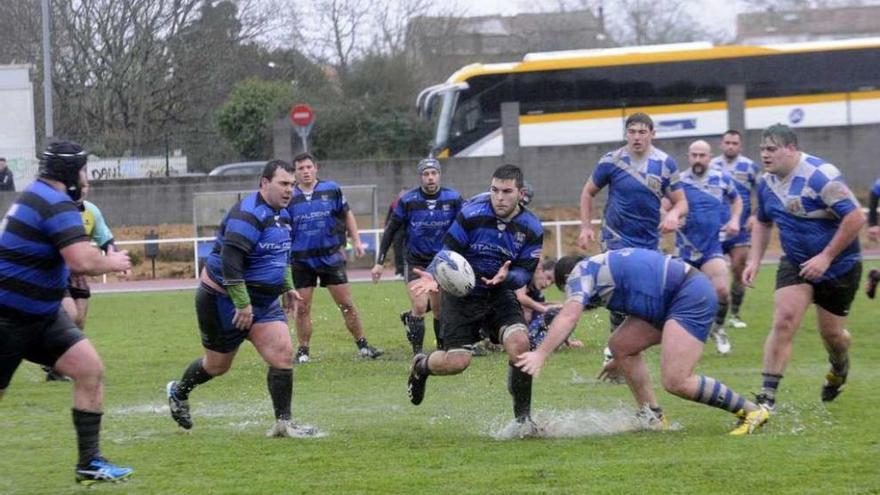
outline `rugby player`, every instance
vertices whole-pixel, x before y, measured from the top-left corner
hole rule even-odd
[[[419,163],[417,169],[420,179],[420,186],[408,191],[401,196],[384,231],[371,276],[374,284],[381,279],[386,255],[397,232],[401,229],[405,230],[406,256],[406,268],[405,277],[411,309],[400,316],[406,328],[406,336],[411,345],[414,355],[422,352],[425,330],[425,315],[430,304],[435,316],[439,315],[440,297],[438,293],[416,295],[412,287],[419,278],[412,269],[418,268],[424,270],[442,248],[444,236],[461,209],[463,200],[460,194],[453,189],[441,186],[441,165],[436,159],[426,158]],[[439,318],[434,317],[433,325],[437,347],[442,348]]]
[[[655,345],[660,345],[661,378],[664,389],[679,397],[729,411],[737,416],[739,424],[729,433],[736,436],[751,434],[768,420],[770,412],[740,395],[715,378],[694,373],[716,311],[716,300],[710,282],[702,273],[685,263],[655,250],[635,248],[610,251],[587,259],[576,256],[563,257],[556,265],[554,276],[557,286],[565,289],[566,297],[562,309],[551,324],[547,336],[537,349],[517,357],[516,364],[524,372],[534,376],[539,374],[549,356],[573,330],[584,311],[602,306],[627,315],[608,341],[614,357],[603,370],[605,374],[613,369],[623,374],[631,390],[641,416],[652,428],[663,429],[668,428],[668,421],[655,396],[642,352]]]
[[[0,368],[0,399],[20,362],[26,360],[52,368],[73,380],[73,422],[76,433],[79,458],[75,470],[75,480],[81,484],[127,479],[133,472],[132,468],[115,465],[102,456],[99,445],[102,416],[104,368],[97,351],[68,314],[61,309],[61,300],[67,286],[69,273],[96,275],[127,270],[131,267],[127,251],[108,252],[106,256],[91,246],[75,202],[80,196],[88,154],[78,145],[67,140],[48,144],[40,156],[38,178],[16,198],[3,220],[0,229]]]
[[[717,351],[723,355],[730,353],[731,345],[724,328],[729,302],[727,262],[724,257],[720,236],[733,237],[739,235],[740,225],[739,220],[743,202],[730,176],[721,170],[709,166],[711,147],[706,141],[698,140],[689,145],[688,156],[690,168],[681,174],[681,183],[688,202],[689,212],[682,227],[676,233],[676,246],[680,257],[686,262],[703,272],[710,280],[715,290],[718,301],[718,309],[710,333],[715,342]]]
[[[738,234],[723,233],[722,250],[730,259],[732,274],[730,289],[730,326],[738,329],[748,327],[740,317],[740,310],[745,292],[742,282],[742,274],[751,242],[751,232],[756,219],[752,211],[752,196],[756,192],[760,169],[753,161],[741,154],[742,146],[742,137],[739,131],[731,129],[722,134],[721,144],[722,154],[712,159],[710,166],[725,172],[732,178],[743,204],[741,213],[738,217],[740,229]],[[725,215],[721,221],[727,222],[729,218],[738,218],[725,208]]]
[[[810,304],[816,304],[819,333],[828,352],[830,367],[821,390],[821,399],[826,402],[834,400],[843,389],[849,370],[850,333],[845,329],[846,319],[859,284],[862,267],[858,234],[865,222],[865,216],[838,169],[824,160],[801,151],[794,131],[785,125],[775,124],[762,132],[761,159],[765,171],[758,188],[757,221],[752,232],[753,241],[742,280],[746,286],[752,286],[760,269],[760,263],[768,245],[773,224],[778,225],[783,254],[776,273],[773,322],[764,346],[763,387],[756,400],[772,410],[775,406],[776,393],[791,354],[793,339]]]
[[[230,368],[240,345],[248,339],[268,365],[267,384],[276,420],[266,434],[271,437],[308,437],[318,433],[315,428],[297,424],[293,421],[291,407],[293,389],[292,344],[285,313],[279,301],[280,295],[288,312],[294,310],[300,297],[294,288],[289,260],[290,244],[290,218],[286,208],[291,198],[294,185],[293,166],[281,160],[272,160],[266,164],[260,178],[259,190],[247,196],[231,208],[222,222],[212,250],[202,271],[195,299],[198,322],[204,354],[187,367],[181,378],[165,385],[172,419],[186,431],[193,427],[190,409],[189,397],[194,388],[226,373]]]
[[[356,257],[362,257],[365,251],[359,235],[356,220],[341,189],[335,182],[318,179],[318,166],[311,154],[303,153],[294,157],[296,185],[288,209],[292,225],[292,245],[291,260],[294,284],[304,300],[298,305],[295,320],[299,345],[296,356],[297,362],[306,364],[310,359],[310,341],[313,329],[311,312],[314,289],[319,284],[327,289],[342,314],[346,327],[353,337],[361,357],[374,359],[382,355],[382,351],[368,344],[359,314],[353,300],[347,277],[345,256],[343,249],[346,243],[346,231],[351,239]]]
[[[441,292],[442,349],[427,354],[417,354],[413,359],[408,384],[408,394],[412,404],[419,405],[423,400],[429,375],[453,375],[463,372],[471,362],[472,355],[466,346],[479,342],[481,327],[495,344],[502,344],[508,355],[508,390],[513,399],[514,418],[524,429],[523,434],[532,434],[537,430],[530,417],[532,378],[513,365],[514,358],[529,349],[527,328],[521,306],[514,292],[529,282],[540,259],[543,239],[543,229],[538,218],[519,204],[524,193],[522,170],[513,165],[502,165],[493,174],[489,194],[486,199],[473,201],[465,205],[444,238],[444,248],[460,253],[471,265],[476,276],[476,286],[471,293],[463,297],[455,297],[445,291]],[[412,286],[415,293],[438,292],[438,285],[429,271],[415,270],[421,278]]]

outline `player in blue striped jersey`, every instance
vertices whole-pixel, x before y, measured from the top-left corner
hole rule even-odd
[[[729,301],[728,280],[728,267],[722,251],[721,236],[736,237],[740,228],[739,217],[742,207],[742,200],[730,176],[721,170],[709,166],[711,147],[706,141],[698,140],[690,145],[688,153],[689,169],[681,174],[681,183],[687,199],[689,212],[682,227],[676,233],[676,246],[680,257],[708,276],[715,290],[718,301],[718,310],[710,333],[720,354],[730,353],[730,342],[723,327],[726,318]]]
[[[614,358],[606,365],[603,374],[615,369],[624,375],[647,427],[664,429],[668,423],[652,389],[650,376],[641,353],[654,345],[660,345],[660,370],[663,386],[669,392],[682,398],[726,410],[737,415],[739,423],[729,434],[737,435],[751,434],[768,420],[769,412],[748,400],[716,379],[694,374],[716,310],[716,301],[711,284],[703,274],[683,262],[655,250],[627,248],[608,252],[585,259],[575,256],[562,257],[557,263],[553,276],[558,287],[565,290],[565,301],[559,314],[553,319],[546,337],[537,350],[519,355],[515,364],[531,376],[539,374],[547,359],[573,330],[584,311],[602,307],[627,314],[625,321],[616,329],[609,342]]]
[[[295,321],[299,346],[296,357],[298,362],[303,363],[310,361],[310,341],[313,329],[311,315],[312,301],[316,285],[326,287],[343,316],[347,328],[355,340],[360,356],[375,359],[383,352],[369,345],[365,336],[359,313],[354,303],[348,282],[345,255],[343,249],[346,244],[346,231],[352,241],[355,254],[359,258],[365,255],[355,218],[340,187],[332,181],[318,180],[318,164],[310,153],[303,153],[294,157],[296,185],[288,210],[292,221],[292,237],[291,260],[294,282],[304,301],[298,305]]]
[[[441,314],[443,349],[414,357],[408,384],[410,401],[418,406],[423,400],[428,375],[451,375],[461,373],[469,366],[472,354],[466,347],[479,341],[481,327],[493,342],[502,344],[510,359],[508,369],[508,389],[513,398],[514,417],[526,434],[535,432],[530,413],[532,379],[511,364],[515,357],[529,348],[528,333],[521,306],[514,292],[529,282],[541,257],[543,230],[539,219],[520,204],[524,192],[522,172],[517,166],[503,165],[493,173],[488,200],[470,202],[464,207],[444,238],[444,248],[460,253],[471,265],[476,276],[476,286],[470,294],[460,298],[441,292]],[[413,287],[417,293],[436,292],[439,287],[429,272],[417,271],[421,278]]]
[[[865,221],[864,213],[836,167],[822,159],[799,151],[796,133],[785,125],[775,124],[762,132],[761,157],[765,173],[759,185],[756,223],[752,233],[753,242],[742,280],[748,286],[752,285],[758,273],[761,260],[769,242],[772,225],[777,224],[784,255],[780,261],[776,276],[773,325],[765,343],[763,385],[759,400],[772,409],[775,404],[775,395],[792,350],[792,342],[804,314],[811,303],[816,305],[819,331],[829,355],[831,366],[821,392],[822,401],[833,401],[843,388],[849,368],[850,333],[844,328],[848,313],[858,287],[862,268],[858,234]]]
[[[730,257],[732,276],[730,291],[731,300],[730,307],[730,325],[735,328],[744,328],[748,325],[742,320],[739,315],[745,291],[742,282],[742,275],[751,241],[751,231],[755,221],[755,217],[752,211],[752,197],[757,189],[757,184],[760,174],[760,167],[749,159],[741,154],[742,146],[742,138],[739,131],[731,129],[723,133],[721,141],[722,155],[715,157],[711,162],[711,166],[726,172],[732,177],[743,202],[742,212],[739,217],[740,225],[739,234],[735,236],[725,235],[722,244],[723,251]],[[731,216],[730,211],[725,209],[725,221]]]
[[[285,313],[279,301],[280,296],[287,310],[293,310],[300,298],[294,287],[289,264],[290,240],[290,218],[286,208],[291,198],[294,184],[293,167],[280,159],[267,162],[261,175],[259,191],[250,194],[230,209],[220,226],[213,248],[200,277],[200,285],[196,293],[196,309],[204,354],[187,367],[179,381],[170,381],[166,387],[171,416],[181,428],[188,430],[193,426],[190,413],[189,395],[195,387],[228,372],[240,345],[247,338],[268,364],[267,383],[275,414],[275,422],[266,435],[276,437],[299,437],[315,435],[316,429],[298,425],[291,420],[291,404],[293,385],[293,351]]]
[[[109,252],[104,256],[90,244],[75,202],[81,195],[80,183],[85,177],[86,153],[75,143],[60,141],[49,145],[40,158],[38,179],[18,196],[0,224],[0,398],[3,394],[22,359],[54,368],[74,381],[72,417],[77,437],[79,457],[75,472],[77,482],[88,484],[101,481],[117,481],[129,477],[134,470],[112,464],[102,456],[99,446],[103,399],[103,366],[96,350],[66,312],[60,308],[70,273],[97,275],[131,268],[127,251]]]
[[[425,328],[425,315],[430,304],[435,316],[439,315],[440,299],[439,294],[414,294],[412,287],[419,277],[412,270],[416,268],[425,269],[442,248],[444,236],[461,209],[462,196],[453,189],[441,186],[441,165],[435,158],[421,160],[417,168],[420,179],[420,186],[408,191],[401,196],[384,231],[381,244],[376,254],[376,262],[371,271],[373,283],[381,279],[386,254],[397,232],[402,228],[405,232],[406,254],[405,278],[412,309],[401,316],[407,328],[406,334],[415,355],[422,351]],[[442,347],[440,336],[440,324],[438,316],[434,321],[434,331],[438,348]]]

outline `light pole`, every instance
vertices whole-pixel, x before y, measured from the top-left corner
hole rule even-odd
[[[43,86],[44,108],[44,121],[45,137],[47,141],[54,136],[54,124],[52,78],[51,47],[51,40],[50,27],[51,23],[50,14],[50,0],[42,0],[42,35],[43,57]]]

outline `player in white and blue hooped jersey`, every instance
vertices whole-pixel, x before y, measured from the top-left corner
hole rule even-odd
[[[679,221],[687,215],[688,207],[686,198],[680,186],[678,166],[674,159],[652,145],[652,140],[655,134],[652,118],[644,113],[634,113],[625,120],[626,145],[603,156],[584,186],[580,200],[581,231],[578,240],[579,248],[589,250],[596,237],[591,224],[592,218],[593,200],[602,188],[608,186],[608,196],[604,211],[601,235],[601,243],[603,250],[631,247],[658,249],[661,234],[673,233],[679,226]],[[609,318],[612,332],[623,321],[624,315],[611,312]],[[671,207],[661,220],[661,201],[664,197],[670,201]],[[606,350],[606,364],[611,354]]]
[[[603,187],[609,187],[608,199],[604,209],[601,241],[604,249],[617,249],[625,247],[638,247],[657,250],[661,234],[674,232],[678,226],[678,220],[687,214],[687,202],[680,187],[678,166],[674,159],[650,144],[654,135],[653,122],[646,114],[637,113],[630,116],[626,122],[626,146],[608,153],[601,158],[584,187],[581,197],[581,231],[578,243],[582,249],[588,250],[595,237],[591,224],[593,199]],[[673,204],[668,213],[661,219],[661,200],[665,196]]]
[[[472,292],[460,298],[441,291],[441,315],[443,348],[427,355],[419,354],[414,358],[408,384],[408,393],[412,403],[418,405],[423,399],[428,375],[451,375],[463,372],[470,365],[471,353],[466,347],[482,340],[481,329],[497,344],[502,344],[510,360],[508,368],[508,390],[512,396],[515,421],[526,429],[524,434],[534,433],[534,427],[530,415],[532,379],[512,364],[513,358],[529,349],[528,332],[522,309],[515,292],[529,282],[540,259],[543,240],[543,228],[538,218],[521,204],[525,191],[522,171],[514,165],[502,165],[493,174],[488,199],[468,202],[444,237],[444,248],[460,253],[472,266],[477,282]],[[431,273],[433,263],[428,272],[417,271],[421,278],[414,285],[415,292],[438,291],[438,286]]]
[[[757,184],[760,174],[760,167],[749,159],[741,154],[742,146],[742,138],[739,131],[731,129],[723,133],[721,141],[722,154],[716,157],[711,161],[711,166],[726,172],[732,177],[743,202],[742,212],[739,217],[740,225],[739,235],[725,235],[722,244],[723,252],[730,257],[732,276],[731,286],[730,323],[733,328],[746,328],[746,323],[740,319],[739,314],[744,295],[744,288],[741,281],[751,240],[751,230],[755,220],[752,210],[752,197],[757,189]],[[730,211],[726,210],[725,220],[730,217]]]
[[[812,302],[817,306],[819,332],[828,351],[831,370],[827,373],[821,396],[823,401],[831,401],[840,393],[848,375],[850,334],[844,327],[848,313],[860,280],[861,258],[858,235],[865,222],[864,213],[836,167],[822,159],[799,151],[795,132],[781,123],[763,130],[760,156],[766,172],[759,185],[756,225],[753,230],[753,243],[743,278],[744,284],[751,285],[756,278],[762,257],[768,245],[772,226],[777,225],[784,255],[780,261],[777,273],[773,326],[765,345],[763,389],[758,399],[771,407],[775,404],[775,394],[790,355],[794,335],[807,308]]]
[[[519,356],[516,364],[526,373],[537,375],[543,367],[547,357],[573,330],[584,311],[602,307],[625,314],[626,318],[611,336],[609,343],[613,358],[602,372],[614,370],[623,374],[632,392],[641,417],[647,422],[646,426],[663,429],[668,423],[654,394],[642,352],[655,345],[660,345],[662,384],[667,391],[682,398],[726,410],[737,415],[740,420],[732,435],[750,434],[767,420],[769,413],[714,378],[694,374],[716,310],[716,300],[710,282],[702,273],[685,263],[655,250],[628,248],[606,252],[587,259],[568,255],[558,261],[554,270],[555,283],[566,293],[563,309],[554,319],[544,340],[536,350]]]
[[[709,166],[711,148],[706,141],[698,140],[690,145],[688,152],[689,169],[681,174],[681,182],[690,209],[683,226],[676,233],[676,247],[681,258],[708,276],[716,292],[718,300],[718,309],[711,333],[720,354],[727,354],[730,350],[730,342],[723,328],[729,303],[728,280],[728,267],[722,251],[720,236],[736,236],[740,230],[739,215],[742,208],[742,200],[727,172]]]

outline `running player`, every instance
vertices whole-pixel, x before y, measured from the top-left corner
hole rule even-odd
[[[381,278],[386,254],[396,233],[401,229],[405,229],[406,255],[406,273],[407,291],[411,304],[411,309],[400,316],[406,327],[406,335],[415,355],[422,352],[425,329],[425,315],[430,304],[435,316],[439,315],[440,297],[438,293],[415,295],[413,286],[419,277],[413,271],[416,267],[423,270],[430,264],[437,252],[442,249],[443,237],[461,209],[462,197],[456,190],[441,186],[441,165],[435,158],[421,160],[417,168],[420,179],[420,186],[404,193],[400,198],[384,231],[381,244],[377,252],[376,262],[371,271],[372,280],[376,284]],[[439,318],[434,318],[433,325],[437,347],[442,348]]]
[[[259,190],[245,197],[229,211],[221,224],[214,246],[200,277],[200,285],[196,294],[196,309],[204,354],[189,365],[179,381],[168,382],[166,389],[172,419],[183,429],[188,430],[193,427],[188,396],[197,386],[226,373],[230,368],[240,346],[245,339],[249,339],[268,365],[267,384],[275,415],[275,422],[266,434],[271,437],[308,437],[317,434],[316,428],[297,425],[292,419],[291,405],[293,389],[292,345],[285,314],[279,302],[280,295],[288,310],[294,310],[300,296],[294,288],[289,264],[290,238],[290,218],[285,208],[291,199],[294,182],[293,167],[280,159],[267,162],[261,176]]]
[[[729,301],[728,282],[728,267],[722,251],[720,236],[737,237],[740,228],[739,215],[742,208],[742,201],[730,176],[725,172],[709,166],[711,149],[707,141],[697,140],[690,145],[688,153],[689,169],[681,174],[681,181],[690,209],[683,226],[676,233],[676,246],[682,259],[707,275],[715,290],[718,301],[718,309],[710,333],[715,342],[717,351],[723,355],[730,353],[731,346],[724,327]]]
[[[79,459],[75,469],[76,481],[83,484],[127,479],[133,472],[132,468],[118,466],[108,461],[100,452],[99,441],[102,420],[104,367],[96,350],[66,312],[61,309],[61,300],[67,285],[69,272],[94,275],[130,269],[128,252],[110,252],[105,256],[91,246],[75,203],[81,194],[80,183],[84,179],[87,155],[79,145],[66,141],[51,143],[41,155],[37,180],[25,189],[15,200],[0,225],[0,352],[0,399],[20,362],[26,360],[56,369],[73,380],[73,422],[76,433]]]
[[[768,245],[773,224],[777,225],[784,255],[780,261],[776,275],[773,324],[764,346],[763,387],[756,400],[772,410],[775,405],[776,393],[792,351],[792,343],[803,316],[811,303],[816,305],[819,332],[827,351],[831,367],[821,391],[821,400],[833,401],[842,390],[848,376],[850,336],[844,325],[859,284],[862,266],[858,234],[865,221],[864,213],[836,167],[822,159],[799,151],[796,133],[785,125],[775,124],[762,132],[761,157],[765,173],[759,185],[756,223],[753,229],[753,242],[742,281],[751,287],[757,276],[763,255]]]
[[[721,141],[722,154],[712,159],[710,166],[723,171],[730,175],[742,199],[743,207],[739,219],[739,235],[723,234],[722,250],[730,258],[732,274],[730,290],[730,313],[729,324],[734,328],[744,328],[748,325],[740,318],[740,311],[745,291],[742,282],[742,274],[751,242],[751,231],[756,219],[752,211],[752,196],[756,192],[760,169],[753,161],[741,154],[742,146],[742,138],[739,131],[731,129],[723,133]],[[727,208],[722,222],[727,222],[731,215]]]
[[[652,141],[655,135],[653,120],[645,113],[634,113],[625,120],[626,145],[602,156],[583,189],[580,200],[581,230],[578,239],[579,248],[589,250],[596,238],[591,224],[594,198],[603,187],[608,186],[608,198],[604,210],[601,234],[601,246],[603,250],[637,247],[649,249],[659,249],[660,235],[672,233],[678,229],[680,220],[686,216],[688,211],[687,201],[679,183],[679,170],[676,161],[664,152],[653,146]],[[626,315],[610,312],[611,332],[623,321]],[[661,218],[661,200],[665,196],[672,206]],[[606,347],[605,364],[612,358]]]
[[[522,172],[517,166],[503,165],[493,173],[489,198],[467,203],[444,237],[444,248],[460,253],[472,265],[477,281],[474,291],[463,297],[455,297],[445,292],[441,293],[441,313],[443,349],[414,357],[408,383],[408,394],[412,404],[419,405],[424,397],[427,379],[431,375],[454,375],[462,372],[470,365],[472,354],[465,346],[479,342],[481,327],[493,342],[502,344],[509,357],[508,372],[508,390],[512,396],[515,421],[524,428],[523,434],[535,433],[535,427],[530,417],[532,378],[512,365],[514,357],[529,350],[527,327],[515,291],[529,282],[540,259],[544,232],[538,218],[519,204],[524,193]],[[438,286],[431,273],[416,270],[421,277],[412,288],[416,293],[437,292]]]

